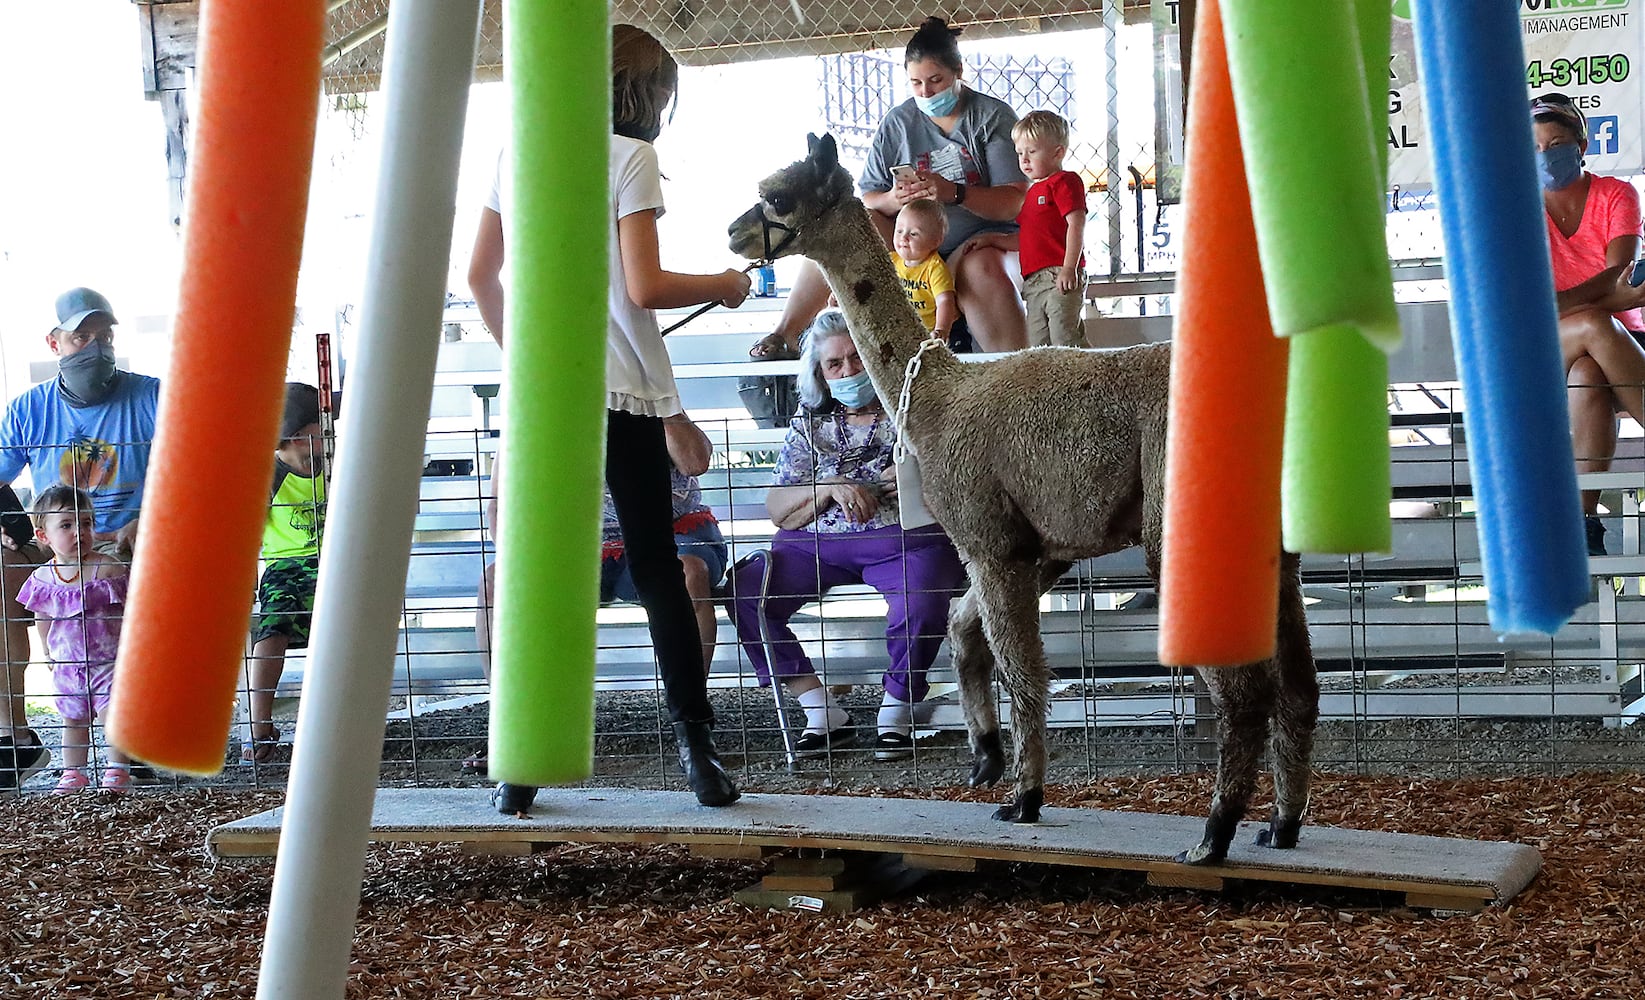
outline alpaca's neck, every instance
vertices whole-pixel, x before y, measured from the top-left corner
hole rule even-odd
[[[907,297],[886,247],[857,198],[846,198],[819,222],[828,228],[827,246],[816,251],[812,258],[825,274],[849,327],[864,366],[885,401],[894,407],[907,364],[929,334]],[[927,360],[939,355],[952,362],[952,355],[945,350],[926,353]]]

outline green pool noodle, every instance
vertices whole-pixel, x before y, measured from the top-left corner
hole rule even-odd
[[[1390,108],[1388,95],[1390,76],[1392,20],[1391,5],[1385,0],[1355,0],[1356,27],[1366,76],[1370,130],[1378,156],[1377,160],[1379,187],[1386,191],[1387,162],[1389,155],[1387,137]]]
[[[605,367],[608,286],[610,95],[610,35],[606,0],[564,0],[558,3],[506,4],[507,59],[513,98],[511,218],[505,219],[506,249],[511,268],[505,329],[506,431],[488,769],[493,780],[538,786],[579,781],[592,773],[594,676],[606,408]]]
[[[1230,0],[1224,8],[1226,42],[1270,310],[1276,334],[1290,336],[1342,324],[1353,326],[1386,353],[1399,347],[1399,329],[1386,246],[1382,173],[1383,134],[1372,134],[1358,9],[1346,3],[1311,0]],[[1377,85],[1378,100],[1385,100],[1386,84]]]
[[[1388,366],[1384,350],[1397,344],[1398,328],[1392,297],[1391,271],[1387,266],[1382,194],[1386,169],[1387,73],[1391,43],[1390,7],[1382,0],[1357,0],[1346,25],[1358,47],[1357,63],[1364,77],[1343,81],[1361,86],[1361,103],[1367,110],[1375,185],[1374,250],[1383,271],[1364,287],[1378,296],[1377,310],[1392,316],[1392,337],[1377,341],[1375,330],[1336,324],[1293,339],[1288,368],[1288,392],[1282,479],[1283,541],[1290,551],[1339,552],[1387,551],[1391,546],[1391,489],[1386,387]],[[1264,254],[1264,274],[1272,273]]]
[[[1391,480],[1387,407],[1387,357],[1351,326],[1335,326],[1291,339],[1281,487],[1283,544],[1288,551],[1337,553],[1384,552],[1391,550]]]

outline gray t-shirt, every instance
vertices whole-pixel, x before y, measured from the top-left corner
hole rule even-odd
[[[919,108],[912,98],[892,110],[882,122],[872,143],[859,185],[863,193],[890,191],[894,185],[891,167],[905,164],[969,186],[988,187],[1027,180],[1020,169],[1010,131],[1018,117],[1006,103],[966,87],[963,107],[951,135],[945,135]],[[949,230],[940,251],[945,257],[971,236],[984,231],[1015,232],[1015,222],[986,220],[962,206],[944,206]]]

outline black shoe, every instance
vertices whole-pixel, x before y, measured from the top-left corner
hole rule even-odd
[[[887,761],[911,757],[913,753],[913,741],[910,735],[895,731],[881,731],[875,741],[874,756],[876,760]]]
[[[681,764],[688,785],[701,805],[713,807],[729,805],[740,797],[740,792],[726,771],[713,744],[710,722],[673,722]]]
[[[856,738],[856,729],[849,723],[826,733],[805,732],[794,743],[794,753],[801,758],[816,758],[825,756],[832,750],[837,750],[853,744]]]
[[[0,736],[0,790],[11,790],[20,788],[32,776],[45,768],[50,762],[50,752],[38,743],[38,737],[34,737],[35,743],[18,745],[14,736]]]
[[[1602,556],[1607,555],[1604,539],[1606,529],[1601,519],[1594,515],[1586,515],[1584,519],[1588,554],[1592,556]]]
[[[491,794],[490,801],[500,814],[511,816],[526,813],[531,809],[538,790],[535,786],[499,783]]]

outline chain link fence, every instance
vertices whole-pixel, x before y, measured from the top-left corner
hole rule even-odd
[[[1393,396],[1409,447],[1398,449],[1394,477],[1402,509],[1394,554],[1312,562],[1304,568],[1324,690],[1320,769],[1419,774],[1527,774],[1645,766],[1645,740],[1631,723],[1642,706],[1636,628],[1645,613],[1637,576],[1595,576],[1595,600],[1558,639],[1499,643],[1484,621],[1472,506],[1451,387],[1436,385]],[[1067,166],[1085,177],[1093,219],[1086,231],[1088,268],[1098,280],[1141,274],[1169,277],[1185,249],[1172,184],[1179,153],[1182,54],[1172,27],[1176,4],[1014,3],[951,5],[940,10],[962,26],[967,82],[1018,110],[1055,109],[1074,126]],[[453,409],[433,417],[382,772],[384,783],[484,782],[483,767],[465,767],[486,745],[485,638],[475,631],[478,586],[491,553],[481,520],[498,433],[496,361],[483,362],[455,388]],[[1157,619],[1141,566],[1083,563],[1042,603],[1042,625],[1052,663],[1053,780],[1086,778],[1112,771],[1203,767],[1213,756],[1213,711],[1191,675],[1159,668],[1152,653]],[[799,59],[802,85],[782,95],[784,114],[807,114],[837,137],[849,166],[859,167],[879,121],[908,95],[901,50],[919,17],[857,0],[800,3],[803,23],[786,0],[613,3],[613,16],[654,30],[682,60],[682,93],[715,93],[711,82],[734,78],[761,102],[759,67]],[[724,754],[746,786],[776,790],[834,781],[875,785],[953,783],[970,766],[945,655],[912,757],[881,762],[865,742],[795,764],[786,749],[800,713],[759,687],[719,595],[710,598],[716,645],[711,683]],[[678,782],[642,610],[619,602],[601,609],[596,782],[672,786]],[[762,499],[782,432],[756,429],[732,400],[715,405],[704,387],[687,404],[717,445],[713,468],[702,479],[704,498],[719,515],[735,562],[770,539]],[[884,661],[885,603],[869,593],[802,606],[794,621],[820,673],[860,725],[871,731]],[[371,133],[388,0],[340,0],[331,4],[326,113],[358,138]],[[1388,245],[1397,261],[1430,262],[1440,255],[1436,211],[1426,191],[1391,192]],[[673,337],[723,361],[738,358],[761,314],[743,310]],[[283,782],[289,750],[241,764],[237,732],[223,783]],[[476,79],[501,79],[500,2],[486,0]],[[1641,551],[1635,490],[1610,495],[1611,526],[1627,552]],[[776,167],[791,151],[765,149],[741,110],[722,121],[726,141]],[[1169,293],[1145,289],[1098,303],[1109,314],[1169,312]],[[49,679],[30,672],[31,717],[52,743]],[[275,712],[288,737],[304,664],[293,656]],[[458,345],[490,345],[473,317],[448,316],[448,338]],[[1443,298],[1442,281],[1403,283],[1401,299]]]

